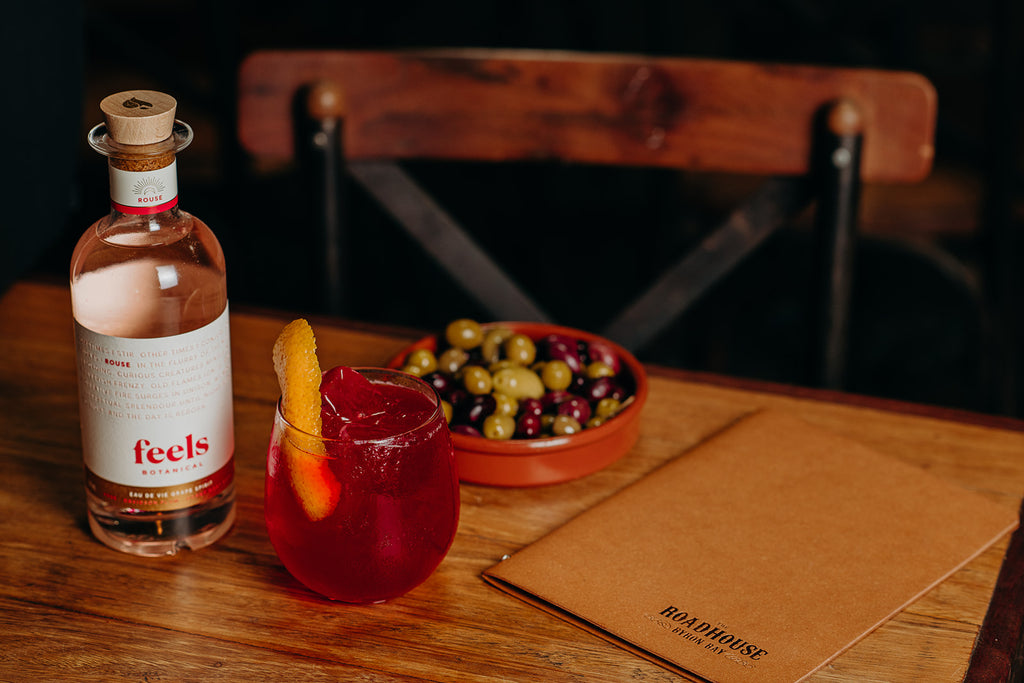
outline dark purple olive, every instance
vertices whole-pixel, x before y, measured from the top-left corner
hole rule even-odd
[[[466,364],[486,365],[486,361],[482,358],[482,353],[480,345],[468,350],[469,357]]]
[[[447,399],[452,405],[454,409],[456,408],[468,400],[469,400],[470,396],[469,392],[455,383],[453,379],[449,378],[452,381],[453,387],[448,394]]]
[[[574,396],[557,404],[557,414],[573,417],[581,425],[586,423],[589,419],[591,415],[591,408],[589,403],[581,397]]]
[[[617,374],[621,371],[621,362],[619,357],[608,342],[601,340],[592,340],[587,345],[587,355],[590,362],[601,362],[607,365]]]
[[[539,357],[545,360],[562,360],[567,364],[574,374],[581,371],[582,365],[578,351],[576,340],[565,335],[551,334],[541,339],[537,345]]]
[[[542,412],[554,413],[556,406],[560,403],[573,397],[573,394],[565,390],[555,390],[547,392],[539,399],[542,407]]]
[[[575,348],[577,343],[577,339],[568,335],[557,333],[550,333],[541,339],[539,343],[544,344],[556,343],[562,345],[572,348]]]
[[[581,339],[577,341],[577,352],[580,359],[581,368],[585,368],[590,363],[590,359],[588,347],[588,342]]]
[[[456,385],[451,376],[441,372],[433,372],[422,377],[427,383],[431,384],[441,397],[446,400]]]
[[[592,404],[595,404],[603,398],[614,398],[621,401],[627,396],[626,391],[611,377],[604,376],[593,379],[589,379],[580,395]]]
[[[519,415],[533,415],[540,416],[543,412],[543,404],[540,399],[532,398],[527,398],[519,400]]]
[[[539,415],[531,414],[521,414],[516,423],[515,437],[520,438],[534,438],[540,435],[542,428],[542,422]]]
[[[579,375],[574,375],[572,383],[570,385],[569,390],[574,394],[581,395],[586,392],[588,380],[587,376],[584,374],[577,374]]]
[[[464,424],[456,424],[451,427],[451,431],[456,434],[477,437],[482,437],[482,433],[477,429],[471,426]]]
[[[493,413],[496,408],[496,399],[490,394],[472,396],[464,400],[457,406],[453,405],[454,413],[453,422],[460,424],[467,424],[475,427],[479,427],[485,418]]]

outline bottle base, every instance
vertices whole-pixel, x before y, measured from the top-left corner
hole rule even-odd
[[[202,505],[177,511],[157,512],[126,512],[122,510],[113,510],[89,493],[88,498],[88,520],[91,531],[98,540],[110,548],[133,555],[147,557],[157,557],[175,555],[182,549],[197,550],[216,542],[229,531],[235,521],[234,486]]]

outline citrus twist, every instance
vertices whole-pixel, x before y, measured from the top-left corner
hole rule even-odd
[[[284,418],[293,425],[309,434],[320,436],[322,432],[320,383],[321,373],[316,351],[316,340],[312,329],[305,319],[296,319],[284,327],[274,344],[273,361],[281,392],[281,411]]]
[[[290,475],[293,489],[308,516],[313,520],[323,519],[335,509],[340,495],[340,483],[329,468],[329,461],[323,456],[325,452],[322,440],[321,397],[320,389],[321,373],[316,351],[316,340],[312,329],[305,319],[297,319],[286,325],[278,336],[273,349],[273,363],[281,390],[281,413],[286,420],[300,431],[286,430],[281,446]]]

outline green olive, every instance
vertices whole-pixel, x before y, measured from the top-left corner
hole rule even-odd
[[[528,366],[532,364],[536,358],[536,347],[533,341],[527,335],[519,333],[511,336],[503,343],[503,348],[506,358],[521,365]]]
[[[541,398],[545,392],[543,383],[538,375],[525,367],[517,366],[499,370],[493,377],[493,389],[516,399],[531,398]]]
[[[488,370],[493,374],[503,369],[507,368],[518,367],[518,365],[512,361],[507,359],[502,359],[492,363],[488,366]]]
[[[488,416],[484,421],[482,427],[483,434],[486,438],[496,440],[505,440],[509,439],[514,435],[515,429],[515,421],[513,417],[509,415],[495,413]]]
[[[468,360],[469,356],[468,352],[463,349],[456,347],[451,347],[442,352],[438,359],[438,368],[443,372],[454,375]]]
[[[476,365],[464,367],[462,380],[464,386],[469,393],[475,395],[481,395],[490,393],[493,385],[491,374],[484,368]]]
[[[610,377],[615,375],[615,372],[613,368],[607,364],[599,361],[595,361],[586,366],[585,373],[588,378],[595,379],[601,377]]]
[[[582,428],[579,422],[573,417],[566,415],[558,415],[553,418],[551,428],[553,433],[557,435],[571,435],[580,432]]]
[[[483,333],[479,323],[473,320],[464,318],[452,321],[447,327],[445,333],[445,338],[451,346],[463,349],[472,349],[480,345],[483,338]]]
[[[481,352],[484,362],[491,363],[498,361],[501,357],[501,352],[502,346],[507,339],[513,335],[513,332],[507,328],[499,327],[486,332],[481,343]]]
[[[618,412],[621,405],[620,401],[614,398],[607,397],[600,400],[595,407],[594,413],[596,417],[606,418],[611,416]]]
[[[419,376],[425,375],[435,371],[438,367],[438,362],[436,357],[433,352],[428,349],[418,349],[409,354],[406,360],[406,366],[416,366],[420,368]]]
[[[401,369],[402,371],[419,377],[423,375],[423,371],[421,367],[416,365],[404,365]]]
[[[550,390],[556,391],[568,389],[573,379],[573,375],[572,371],[567,363],[561,360],[553,360],[546,363],[542,369],[540,376],[545,386]]]
[[[595,415],[588,420],[585,425],[585,428],[588,429],[600,426],[606,421],[606,419]]]
[[[501,392],[496,391],[492,394],[495,399],[496,403],[495,413],[515,416],[518,411],[518,400]]]
[[[447,423],[451,422],[453,414],[453,406],[449,401],[442,399],[441,402],[442,409]]]

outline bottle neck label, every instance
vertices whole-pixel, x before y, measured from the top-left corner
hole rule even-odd
[[[172,208],[178,204],[178,195],[176,161],[163,168],[140,171],[129,171],[109,166],[110,178],[110,191],[112,207],[120,213],[139,215],[155,214]]]

